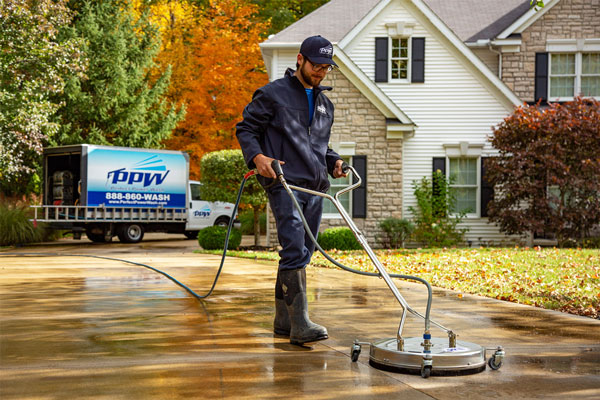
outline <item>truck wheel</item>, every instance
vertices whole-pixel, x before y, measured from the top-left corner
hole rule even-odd
[[[223,216],[222,216],[218,218],[217,219],[214,224],[215,226],[219,226],[227,228],[228,227],[230,218]]]
[[[188,239],[197,239],[199,231],[185,231],[184,234]]]
[[[124,243],[136,243],[140,242],[143,238],[144,234],[144,227],[140,224],[125,224],[120,227],[118,232],[118,236],[120,241]]]

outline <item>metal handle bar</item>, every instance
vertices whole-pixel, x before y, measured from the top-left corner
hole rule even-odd
[[[339,196],[350,191],[354,190],[354,189],[359,187],[362,183],[362,179],[358,173],[356,173],[355,169],[348,164],[344,162],[342,165],[342,171],[347,174],[350,170],[352,173],[350,182],[352,182],[352,177],[356,177],[357,178],[357,182],[353,184],[352,183],[348,186],[339,191],[335,194],[335,200],[339,202]]]

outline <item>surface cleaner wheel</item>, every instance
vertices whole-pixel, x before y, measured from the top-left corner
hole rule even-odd
[[[352,362],[356,362],[358,359],[361,352],[361,345],[359,344],[353,344],[352,348],[351,349],[351,358]]]

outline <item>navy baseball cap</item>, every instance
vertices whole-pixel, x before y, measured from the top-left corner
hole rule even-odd
[[[300,54],[308,58],[312,62],[316,64],[328,64],[336,66],[338,65],[333,61],[333,46],[328,40],[319,35],[306,38],[302,43],[300,49]]]

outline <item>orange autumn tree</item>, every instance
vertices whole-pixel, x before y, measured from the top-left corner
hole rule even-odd
[[[169,100],[178,105],[185,104],[183,94],[189,84],[188,79],[192,65],[190,61],[192,55],[189,47],[190,39],[202,16],[202,11],[191,2],[178,0],[159,0],[147,5],[143,0],[134,0],[139,12],[149,8],[150,19],[159,29],[161,33],[161,50],[156,61],[159,66],[154,72],[155,74],[170,65],[172,71],[169,95]]]
[[[197,179],[200,175],[200,160],[204,154],[217,150],[239,148],[235,135],[235,125],[241,118],[243,109],[250,100],[253,92],[268,81],[258,44],[262,33],[266,31],[267,26],[256,19],[257,7],[245,0],[210,1],[202,10],[185,1],[160,2],[153,6],[152,13],[163,34],[163,49],[158,61],[163,65],[172,64],[172,75],[171,100],[185,103],[187,112],[184,119],[165,143],[168,148],[187,151],[190,155],[190,176]]]

